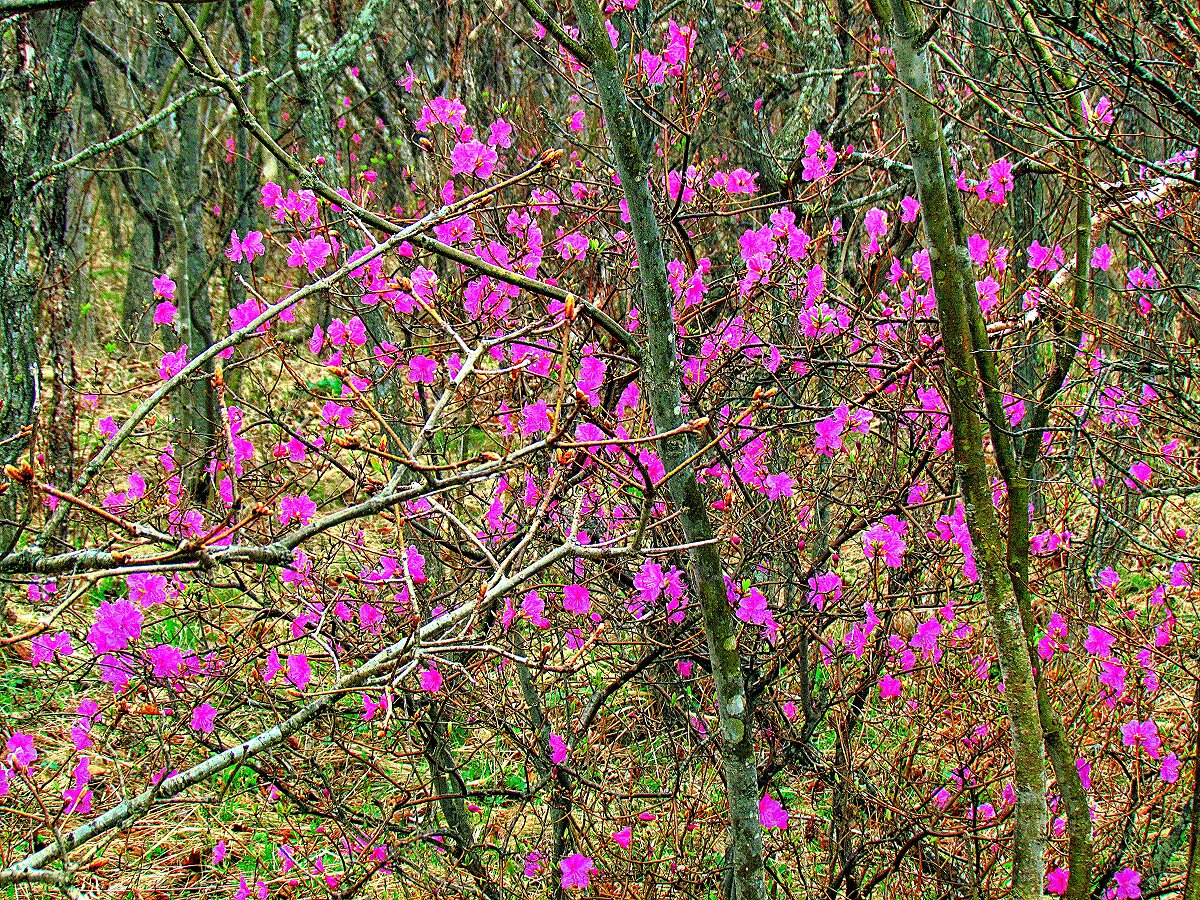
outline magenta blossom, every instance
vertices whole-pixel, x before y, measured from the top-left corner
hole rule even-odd
[[[164,274],[155,277],[152,282],[155,297],[161,298],[170,301],[174,300],[176,284],[168,275]]]
[[[96,619],[86,638],[97,655],[122,650],[140,637],[143,613],[127,599],[120,599],[112,602],[101,602],[96,614]]]
[[[559,865],[561,872],[561,885],[564,890],[577,889],[586,889],[590,882],[590,874],[596,871],[591,858],[577,852],[561,860]]]
[[[1153,759],[1159,759],[1160,755],[1161,740],[1159,736],[1157,723],[1151,718],[1143,722],[1133,720],[1121,725],[1122,741],[1125,746],[1134,747],[1142,746]]]
[[[872,526],[864,532],[864,554],[868,560],[882,557],[887,566],[894,568],[901,567],[906,546],[903,536],[909,524],[889,514],[882,522]]]
[[[580,616],[587,615],[591,607],[590,592],[586,586],[578,584],[564,586],[564,593],[563,606],[566,611]]]
[[[244,238],[240,240],[235,229],[230,236],[230,246],[225,250],[226,256],[234,263],[242,262],[251,263],[256,256],[265,255],[265,248],[263,242],[263,234],[259,231],[249,231]]]
[[[190,725],[193,730],[211,734],[214,729],[215,721],[217,714],[217,710],[206,702],[194,710],[191,719]]]
[[[776,828],[782,830],[788,828],[788,814],[780,802],[772,797],[768,791],[760,800],[759,807],[760,822],[763,828],[768,829]]]

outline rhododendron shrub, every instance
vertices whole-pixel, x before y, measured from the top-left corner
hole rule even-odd
[[[980,141],[951,143],[964,283],[993,351],[978,384],[948,386],[936,282],[941,276],[906,157],[891,53],[865,24],[854,74],[879,105],[879,131],[853,146],[838,129],[801,131],[783,182],[736,146],[704,141],[734,73],[695,65],[698,24],[677,11],[647,26],[633,2],[598,8],[636,108],[668,110],[637,124],[653,164],[645,175],[663,251],[671,321],[647,320],[637,204],[619,178],[593,98],[595,57],[574,27],[514,17],[565,87],[550,103],[469,104],[411,68],[397,82],[420,165],[382,167],[383,129],[318,162],[255,123],[212,35],[176,13],[202,53],[195,62],[227,96],[276,173],[251,193],[252,214],[213,250],[228,291],[210,343],[178,340],[177,271],[154,278],[156,345],[125,374],[89,374],[75,479],[54,481],[35,449],[5,474],[29,511],[3,569],[11,618],[0,770],[0,883],[124,891],[121,865],[237,898],[447,890],[466,897],[598,895],[631,887],[698,897],[732,870],[720,750],[731,742],[703,608],[711,584],[737,628],[727,643],[744,681],[738,713],[755,750],[757,835],[769,878],[786,888],[858,897],[930,884],[929,896],[1008,896],[1019,795],[1001,654],[986,594],[999,566],[1026,591],[1027,660],[1062,730],[1051,735],[1086,797],[1086,824],[1069,808],[1059,770],[1047,767],[1044,890],[1067,894],[1074,829],[1088,828],[1095,896],[1135,897],[1182,883],[1195,754],[1196,442],[1188,337],[1196,313],[1148,239],[1194,228],[1193,195],[1161,180],[1195,181],[1196,149],[1155,160],[1122,188],[1157,198],[1110,209],[1098,185],[1120,167],[1098,150],[1094,180],[1058,184],[1065,208],[1089,191],[1108,240],[1080,258],[1070,215],[1048,212],[1037,237],[1017,240],[1015,203],[1031,165]],[[1024,557],[996,558],[967,496],[950,390],[964,392],[982,417],[990,501],[1004,535],[1024,534]],[[171,429],[180,392],[202,377],[214,388],[218,438],[198,489],[183,476]],[[664,447],[685,434],[720,571],[699,568]],[[655,430],[653,351],[669,344],[681,397],[672,434]],[[1002,447],[1033,460],[1026,515],[1013,516]],[[186,871],[150,849],[157,830],[187,829]],[[770,65],[770,47],[741,39],[723,53],[746,72]],[[1089,101],[1089,122],[1113,124],[1115,99]],[[951,69],[938,88],[966,98],[971,79]],[[744,36],[767,35],[751,5]]]

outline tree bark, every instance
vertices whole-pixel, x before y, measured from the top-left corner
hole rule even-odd
[[[1044,857],[1047,821],[1045,752],[1036,685],[1022,620],[993,503],[978,402],[980,385],[968,303],[963,277],[968,257],[954,216],[955,188],[939,114],[931,99],[934,95],[926,46],[922,42],[916,13],[908,0],[873,0],[872,8],[884,32],[890,34],[898,79],[902,86],[902,110],[933,273],[939,321],[945,352],[944,366],[955,462],[992,631],[997,645],[1014,755],[1014,779],[1017,795],[1013,829],[1012,897],[1018,900],[1041,900],[1044,887]]]
[[[39,15],[30,24],[29,32],[41,38],[41,46],[27,56],[17,51],[2,60],[5,84],[19,85],[16,96],[8,99],[9,114],[0,118],[0,467],[12,464],[29,448],[39,394],[39,368],[35,330],[36,288],[29,265],[28,244],[35,207],[35,194],[24,181],[52,157],[66,106],[65,99],[70,82],[69,69],[80,30],[82,7],[70,7]],[[0,497],[0,559],[11,553],[30,514],[25,492],[11,485]]]
[[[666,470],[676,473],[668,480],[668,494],[679,511],[680,526],[692,547],[689,551],[691,588],[700,601],[714,678],[722,737],[721,751],[730,812],[730,835],[734,892],[738,900],[765,900],[762,840],[758,806],[759,796],[751,713],[747,705],[735,618],[727,596],[718,547],[711,541],[714,533],[692,459],[695,447],[690,434],[678,433],[659,441],[659,452]],[[660,230],[649,191],[647,169],[638,144],[629,105],[613,51],[596,0],[574,0],[581,39],[593,55],[591,70],[605,117],[608,138],[629,211],[636,250],[642,302],[641,321],[645,323],[648,345],[645,353],[643,377],[655,430],[674,433],[683,423],[680,364],[677,349],[677,333]]]

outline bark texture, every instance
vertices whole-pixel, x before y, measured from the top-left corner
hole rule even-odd
[[[916,12],[907,0],[874,0],[872,7],[890,41],[896,59],[896,75],[902,86],[902,107],[924,230],[931,261],[944,354],[944,367],[956,469],[1002,673],[1014,758],[1014,781],[1017,797],[1013,821],[1012,897],[1022,900],[1043,897],[1047,815],[1046,792],[1046,762],[1037,688],[1019,604],[1007,562],[1007,550],[993,505],[988,462],[983,447],[984,427],[979,408],[981,377],[976,352],[978,342],[964,276],[970,261],[961,232],[961,213],[939,113],[931,99],[936,95],[931,81],[928,54]]]
[[[737,639],[737,622],[728,601],[718,548],[711,542],[714,533],[692,459],[695,449],[691,434],[676,433],[659,441],[659,452],[666,470],[675,474],[668,481],[669,496],[679,511],[682,531],[692,547],[689,553],[691,587],[701,606],[717,696],[722,740],[722,759],[730,812],[730,834],[732,878],[736,900],[764,900],[765,892],[761,830],[758,807],[759,795],[751,712],[748,706]],[[641,320],[645,323],[648,345],[644,354],[642,376],[656,432],[675,432],[684,422],[676,327],[661,234],[647,182],[648,171],[636,138],[630,107],[614,53],[595,0],[576,0],[575,8],[582,39],[592,56],[591,69],[605,117],[607,134],[629,211],[637,256],[642,305]]]

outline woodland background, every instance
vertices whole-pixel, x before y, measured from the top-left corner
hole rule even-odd
[[[1200,18],[1181,0],[869,0],[540,0],[187,2],[0,0],[0,887],[8,896],[129,897],[668,897],[1200,898],[1200,666],[1196,580],[1198,445]]]

